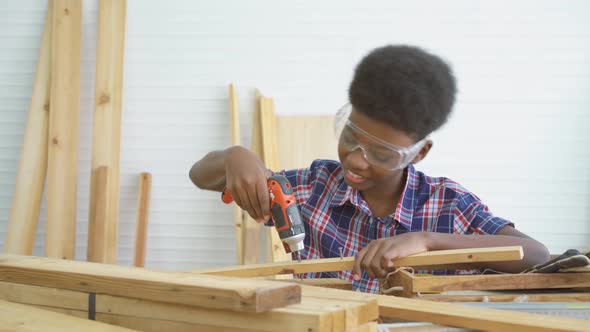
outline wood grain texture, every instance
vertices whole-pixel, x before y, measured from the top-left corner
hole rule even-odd
[[[240,132],[239,99],[237,93],[233,84],[229,84],[229,105],[231,141],[231,145],[235,146],[236,145],[241,145]],[[244,264],[243,243],[243,233],[244,213],[240,207],[234,202],[234,209],[233,213],[234,217],[235,237],[236,241],[236,250],[237,262],[239,265]]]
[[[90,202],[89,211],[88,236],[87,261],[91,262],[102,263],[107,263],[107,248],[109,244],[107,239],[108,217],[108,185],[110,174],[108,166],[101,166],[94,170],[94,184],[91,188],[92,192],[91,194],[92,198]]]
[[[300,286],[292,283],[280,283],[271,281],[201,275],[185,273],[167,273],[139,268],[26,256],[10,255],[0,255],[0,281],[50,287],[143,299],[211,308],[250,312],[261,312],[301,302]]]
[[[86,331],[91,332],[96,331],[113,332],[118,331],[123,332],[132,330],[85,319],[73,317],[73,316],[41,309],[26,305],[8,302],[0,300],[0,331],[5,332],[27,332],[38,331],[49,332]]]
[[[147,172],[142,172],[139,176],[139,182],[138,205],[137,209],[136,232],[134,259],[134,266],[139,267],[144,267],[145,263],[147,240],[147,229],[149,212],[152,178],[151,174]]]
[[[46,256],[58,258],[73,259],[75,254],[78,159],[79,133],[80,89],[81,40],[82,21],[81,0],[54,0],[53,4],[51,88],[49,121],[47,181],[47,225],[45,247]]]
[[[90,206],[96,198],[92,194],[96,185],[96,170],[103,165],[109,167],[109,180],[107,184],[106,247],[105,263],[115,264],[117,260],[117,251],[119,200],[120,156],[122,106],[123,98],[123,84],[126,17],[126,0],[99,0],[98,33],[96,63],[95,96],[94,103],[91,174],[91,185]]]
[[[278,165],[279,169],[287,169],[308,168],[313,160],[322,159],[338,160],[337,147],[337,140],[334,133],[333,126],[333,116],[276,116],[277,130],[277,144],[282,148],[278,150]]]
[[[31,255],[34,245],[47,169],[48,150],[49,106],[50,92],[51,50],[53,2],[49,0],[35,75],[25,130],[24,138],[10,213],[8,221],[6,238],[4,245],[4,253]]]
[[[475,248],[471,249],[433,251],[417,254],[393,261],[393,266],[402,266],[420,268],[442,268],[442,269],[459,267],[463,264],[472,264],[476,262],[506,261],[522,259],[522,247],[518,246],[509,246],[507,247]],[[338,271],[351,270],[353,266],[355,257],[345,257],[341,258],[333,258],[304,260],[300,262],[284,262],[261,264],[195,270],[191,272],[219,275],[243,277],[256,277],[283,274]]]
[[[454,291],[432,294],[425,294],[417,293],[413,294],[413,298],[439,302],[529,302],[590,302],[590,292],[586,291],[558,290],[522,290],[520,291]]]

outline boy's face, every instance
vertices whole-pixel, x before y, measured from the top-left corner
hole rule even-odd
[[[389,170],[375,166],[368,162],[365,158],[363,152],[360,148],[350,152],[342,143],[339,143],[338,148],[339,157],[345,173],[345,180],[348,185],[360,191],[383,188],[389,188],[391,191],[391,186],[398,178],[403,169]],[[403,132],[395,129],[384,123],[374,120],[359,112],[353,110],[350,114],[349,120],[357,127],[374,136],[380,140],[399,147],[410,147],[416,143],[416,141]],[[377,145],[369,138],[362,135],[355,135],[354,138],[358,143],[375,151],[384,150],[381,146]],[[432,141],[427,141],[411,162],[415,163],[424,158],[432,145]]]

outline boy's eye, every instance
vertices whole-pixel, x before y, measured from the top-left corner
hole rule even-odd
[[[371,156],[377,161],[382,162],[387,162],[393,159],[394,157],[394,155],[390,152],[383,151],[372,149],[370,152]]]

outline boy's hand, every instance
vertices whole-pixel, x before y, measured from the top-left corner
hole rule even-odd
[[[427,232],[412,232],[371,241],[368,245],[359,252],[356,257],[353,269],[353,276],[356,281],[360,280],[361,270],[365,270],[370,278],[383,278],[390,272],[393,265],[392,260],[427,251],[429,250],[429,237]]]
[[[262,222],[267,221],[270,217],[269,207],[270,203],[267,181],[271,174],[257,156],[249,150],[242,147],[237,146],[227,149],[228,155],[226,161],[226,190],[229,190],[236,204],[246,211],[252,218],[258,222]]]

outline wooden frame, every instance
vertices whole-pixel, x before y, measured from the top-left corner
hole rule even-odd
[[[416,276],[405,270],[400,270],[399,272],[391,276],[385,281],[384,288],[396,287],[396,286],[404,288],[399,294],[405,297],[412,297],[419,293],[425,293],[455,291],[509,290],[554,289],[590,288],[590,273],[565,273],[543,274],[508,274],[486,275],[464,275],[442,276]]]
[[[506,261],[523,259],[522,247],[518,246],[509,246],[507,247],[498,247],[433,251],[417,254],[393,261],[393,266],[404,266],[417,267],[427,269],[439,268],[448,269],[468,266],[476,262]],[[254,277],[267,276],[281,274],[288,274],[314,272],[325,272],[334,271],[351,270],[354,263],[354,257],[345,257],[341,258],[335,258],[304,260],[300,262],[282,262],[263,264],[253,264],[249,265],[196,270],[191,272],[218,275],[244,277]]]

